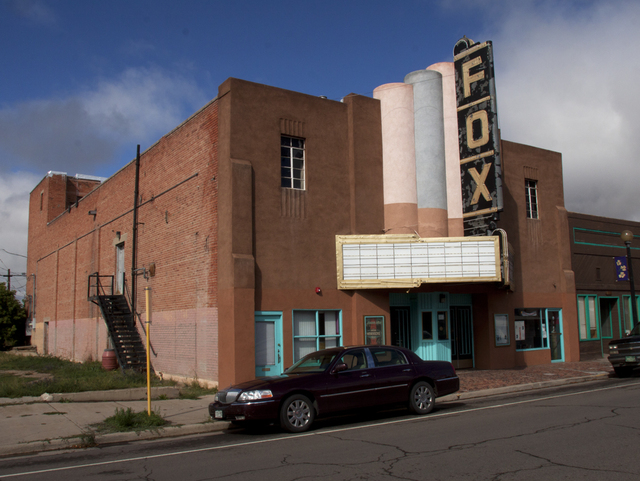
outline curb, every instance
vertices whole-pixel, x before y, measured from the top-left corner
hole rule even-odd
[[[609,378],[609,373],[604,373],[573,378],[569,378],[538,382],[526,384],[520,384],[476,391],[459,392],[438,398],[438,402],[452,402],[467,399],[472,399],[497,395],[521,392],[579,383],[587,382],[607,378]]]
[[[87,402],[120,401],[147,400],[147,387],[133,388],[116,390],[98,391],[89,391],[74,393],[58,393],[50,394],[46,393],[38,397],[4,398],[0,398],[0,405],[25,404],[43,402],[49,403],[66,401],[71,402]],[[156,399],[162,395],[169,399],[177,399],[179,396],[179,388],[172,386],[163,386],[159,387],[151,387],[151,393],[152,399]]]
[[[157,439],[218,432],[227,429],[231,423],[220,421],[177,426],[169,426],[161,429],[135,432],[123,432],[103,434],[94,434],[90,431],[84,436],[77,436],[61,439],[44,440],[4,447],[0,447],[0,457],[5,457],[13,455],[19,455],[34,454],[39,452],[72,449],[84,449],[92,447],[120,444],[136,441]]]

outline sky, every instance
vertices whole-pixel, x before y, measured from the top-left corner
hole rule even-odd
[[[633,52],[640,20],[640,2],[620,0],[567,0],[545,1],[523,0],[226,0],[0,0],[0,275],[26,273],[28,206],[29,194],[48,171],[109,177],[134,158],[138,143],[145,150],[216,96],[218,86],[229,76],[337,100],[350,93],[372,96],[374,87],[403,80],[406,74],[441,61],[452,61],[454,43],[464,35],[476,41],[493,41],[499,122],[502,138],[562,153],[566,208],[570,211],[640,221],[636,183],[640,170],[634,154],[640,129],[640,99],[636,85],[640,78],[640,62]],[[26,277],[12,277],[11,286],[22,300]]]

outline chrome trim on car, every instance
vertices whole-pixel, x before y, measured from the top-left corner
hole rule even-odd
[[[342,392],[333,394],[324,394],[320,396],[322,398],[347,395],[358,393],[367,392],[377,391],[377,388],[371,388],[373,389],[358,390],[346,392]]]
[[[402,384],[395,385],[389,386],[379,387],[374,390],[394,389],[396,388],[407,387],[408,385],[408,383],[404,383]]]

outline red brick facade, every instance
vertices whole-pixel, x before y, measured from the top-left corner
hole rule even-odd
[[[152,313],[151,343],[155,352],[151,360],[157,371],[205,379],[217,380],[217,263],[217,102],[213,101],[142,154],[140,162],[138,212],[137,267],[144,268],[155,262],[158,276],[146,280],[140,275],[137,279],[137,310],[145,320],[145,286],[152,288]],[[115,275],[117,244],[124,243],[126,282],[131,287],[131,269],[135,165],[133,161],[103,183],[73,179],[61,174],[51,173],[31,192],[28,257],[28,270],[36,277],[36,320],[35,343],[40,351],[76,360],[99,359],[107,345],[106,329],[98,308],[87,299],[88,276],[95,272],[105,275]]]

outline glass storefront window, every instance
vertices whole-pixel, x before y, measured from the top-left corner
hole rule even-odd
[[[433,338],[432,311],[423,311],[422,314],[422,340],[432,340]]]
[[[516,344],[516,350],[547,349],[549,346],[548,334],[547,309],[515,309],[514,325]]]
[[[446,311],[440,311],[437,313],[438,335],[438,341],[448,340],[449,338],[448,320],[448,316]]]

